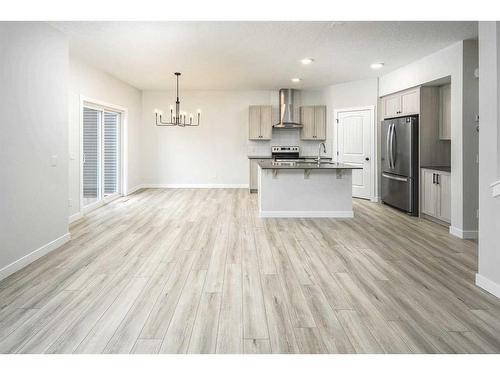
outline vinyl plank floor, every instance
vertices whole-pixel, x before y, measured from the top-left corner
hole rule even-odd
[[[474,277],[477,270],[477,242],[451,237],[446,228],[429,221],[408,216],[383,205],[355,199],[353,219],[259,219],[257,196],[244,189],[143,189],[129,196],[120,198],[90,213],[70,226],[72,240],[0,282],[0,353],[236,353],[257,354],[280,353],[500,353],[500,300],[475,286]]]

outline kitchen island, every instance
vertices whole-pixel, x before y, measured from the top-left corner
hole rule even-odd
[[[356,166],[328,161],[288,162],[278,162],[271,160],[262,160],[258,166],[258,189],[259,217],[319,218],[324,217],[353,217],[352,202],[352,169],[362,169]]]

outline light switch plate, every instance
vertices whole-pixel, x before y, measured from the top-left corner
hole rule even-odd
[[[56,155],[52,155],[51,158],[51,165],[52,167],[56,167],[57,165],[57,160],[58,156]]]

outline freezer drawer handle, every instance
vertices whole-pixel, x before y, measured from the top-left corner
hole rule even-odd
[[[409,180],[406,178],[393,176],[383,173],[382,176],[386,178],[394,180],[403,182],[407,182]]]

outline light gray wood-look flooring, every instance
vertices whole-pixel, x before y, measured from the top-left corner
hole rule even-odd
[[[257,214],[257,196],[244,189],[148,189],[117,200],[91,213],[71,227],[72,241],[0,282],[0,353],[500,353],[500,300],[476,287],[474,281],[477,264],[477,244],[449,236],[447,229],[431,222],[407,216],[382,205],[359,200],[354,201],[355,219],[258,219]]]

